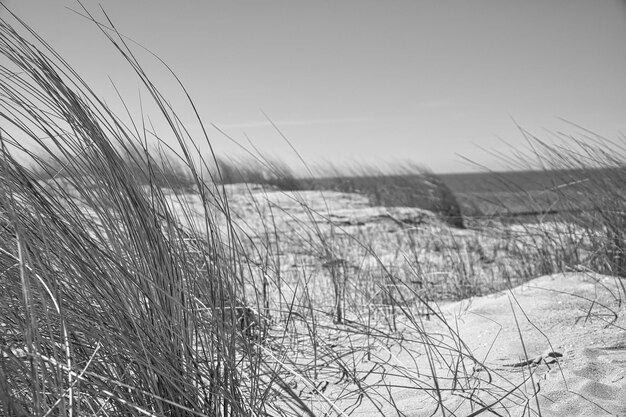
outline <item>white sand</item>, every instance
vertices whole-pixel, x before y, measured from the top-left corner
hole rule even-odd
[[[466,342],[474,356],[482,360],[486,368],[491,370],[492,388],[486,382],[486,371],[478,372],[483,380],[480,386],[485,389],[480,396],[487,405],[489,397],[487,390],[493,393],[492,403],[521,382],[521,385],[499,404],[493,405],[492,410],[502,415],[539,415],[538,407],[542,416],[626,416],[626,322],[624,318],[625,306],[618,303],[619,285],[614,277],[591,277],[580,274],[560,274],[538,278],[512,291],[447,305],[441,308],[451,325],[457,324],[462,340]],[[407,378],[387,378],[390,384],[396,383],[410,386],[399,388],[391,388],[387,398],[393,397],[395,405],[382,403],[382,413],[365,400],[354,412],[354,416],[397,415],[396,408],[405,416],[428,416],[433,415],[466,416],[481,409],[479,405],[465,399],[472,392],[459,390],[443,392],[442,399],[446,409],[444,413],[430,393],[411,386]],[[416,358],[408,353],[399,353],[396,360],[405,364],[414,364],[414,370],[429,370],[428,362],[425,356]],[[510,365],[536,358],[548,352],[556,352],[556,362],[546,365],[547,354],[538,365],[514,367]],[[440,321],[425,322],[425,328],[431,335],[447,333]],[[439,366],[441,378],[446,376],[445,367]],[[482,415],[494,415],[485,410]],[[518,320],[521,337],[514,317]],[[451,387],[444,382],[442,388]],[[533,374],[532,382],[529,377],[531,370]],[[418,386],[416,377],[413,385]]]

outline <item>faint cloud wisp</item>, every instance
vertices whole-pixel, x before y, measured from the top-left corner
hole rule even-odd
[[[279,126],[308,126],[327,125],[353,123],[361,123],[370,122],[372,119],[364,118],[331,118],[329,119],[313,119],[293,120],[273,121],[273,123],[269,121],[255,121],[235,123],[223,123],[225,124],[215,123],[215,125],[221,129],[234,129],[257,128],[273,128],[273,124]]]

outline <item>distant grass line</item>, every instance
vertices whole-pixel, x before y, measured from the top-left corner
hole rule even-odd
[[[400,207],[416,207],[431,211],[439,215],[447,222],[455,227],[464,228],[463,213],[455,195],[439,176],[412,163],[396,163],[393,167],[384,165],[353,164],[340,167],[327,163],[323,163],[311,169],[312,175],[298,176],[289,165],[279,160],[265,158],[256,160],[252,159],[239,160],[235,159],[217,158],[221,181],[225,183],[252,183],[270,185],[286,191],[317,190],[364,194],[373,206]]]
[[[418,207],[438,214],[451,225],[461,228],[465,226],[463,219],[529,219],[596,209],[591,199],[582,199],[578,196],[589,191],[589,181],[606,180],[619,175],[618,168],[556,168],[548,170],[466,173],[460,174],[435,174],[410,163],[396,164],[394,169],[357,163],[346,167],[338,167],[325,163],[313,168],[314,176],[297,174],[288,164],[275,158],[246,159],[218,156],[212,174],[217,183],[234,184],[242,183],[268,185],[286,191],[318,190],[357,193],[367,196],[372,205],[392,207]],[[190,171],[173,154],[153,150],[131,155],[129,149],[123,149],[119,152],[131,168],[136,179],[144,185],[153,183],[157,186],[189,191],[195,189],[195,182]],[[54,178],[62,179],[67,175],[63,167],[67,162],[57,156],[39,160],[34,170],[36,175],[43,180]],[[579,203],[572,207],[576,199]]]
[[[394,164],[394,168],[360,164],[339,167],[324,163],[312,169],[314,176],[297,174],[288,164],[275,158],[246,159],[218,156],[212,165],[213,179],[220,184],[245,183],[267,185],[286,191],[316,190],[355,193],[366,195],[373,206],[401,207],[417,207],[435,212],[454,227],[465,228],[465,219],[479,220],[500,218],[504,221],[539,218],[598,209],[593,198],[581,198],[581,195],[594,195],[599,188],[598,182],[614,181],[611,187],[622,187],[621,183],[615,181],[620,175],[621,167],[592,167],[584,166],[563,168],[556,166],[546,170],[452,174],[436,174],[410,163]],[[131,168],[139,183],[190,191],[196,188],[192,173],[171,152],[141,151],[121,149],[120,153]],[[40,158],[35,172],[41,179],[62,178],[66,175],[61,157],[47,157],[45,162]]]
[[[584,197],[594,195],[607,186],[613,189],[626,186],[615,180],[621,176],[622,166],[605,167],[591,166],[553,166],[543,170],[452,174],[436,174],[411,163],[397,163],[393,167],[356,164],[340,167],[324,163],[312,169],[314,175],[297,175],[289,165],[281,161],[268,159],[260,161],[217,158],[223,174],[223,183],[253,183],[270,185],[286,191],[307,190],[320,190],[358,193],[367,196],[372,205],[394,207],[417,207],[435,212],[454,227],[465,228],[465,219],[477,220],[502,218],[502,220],[543,218],[563,214],[597,210],[596,199]]]
[[[396,207],[415,207],[431,211],[441,216],[443,220],[455,227],[464,228],[463,213],[455,195],[438,175],[412,164],[398,164],[395,168],[377,167],[364,164],[341,168],[325,164],[315,170],[315,176],[298,176],[288,164],[277,159],[240,159],[217,156],[213,165],[211,177],[217,182],[223,184],[256,184],[272,186],[284,191],[317,190],[364,194],[373,206]],[[189,192],[195,188],[196,183],[191,172],[170,153],[157,154],[153,151],[140,151],[121,148],[120,154],[129,166],[136,181],[144,185],[150,184]],[[67,159],[56,155],[37,159],[34,169],[35,175],[42,180],[63,179],[68,175],[64,167],[68,164]]]

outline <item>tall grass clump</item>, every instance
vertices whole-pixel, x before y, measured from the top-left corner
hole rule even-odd
[[[623,137],[612,141],[579,126],[572,124],[578,130],[577,134],[555,134],[552,141],[543,140],[522,129],[522,133],[532,146],[529,152],[517,151],[515,159],[509,160],[518,167],[538,169],[545,183],[543,190],[534,190],[531,194],[518,187],[511,188],[521,200],[525,197],[527,207],[533,206],[533,216],[523,216],[516,221],[509,219],[510,224],[518,223],[526,240],[534,240],[536,248],[545,250],[543,259],[550,273],[560,270],[589,270],[619,277],[622,290],[626,293],[623,279],[626,275],[626,151]]]
[[[180,148],[177,166],[184,167],[185,190],[192,186],[200,196],[200,220],[192,215],[181,188],[171,186],[172,179],[180,177],[172,166],[155,163],[138,132],[124,125],[59,55],[14,15],[13,24],[27,34],[23,36],[6,20],[0,21],[0,115],[3,121],[0,144],[0,414],[9,416],[90,415],[208,416],[279,415],[286,410],[307,414],[306,408],[282,381],[275,366],[270,366],[260,340],[242,324],[247,303],[241,278],[246,267],[233,232],[226,199],[210,180],[206,164],[194,157],[195,148],[174,111],[166,103],[116,31],[101,29],[135,70]],[[276,392],[281,394],[280,407],[274,407]],[[173,203],[183,208],[175,214]]]
[[[562,181],[565,185],[558,188],[559,200],[565,202],[562,218],[571,222],[577,226],[587,252],[586,266],[598,272],[620,277],[623,290],[626,274],[626,156],[623,137],[621,141],[613,141],[586,131],[578,138],[567,137],[568,144],[567,148],[558,143],[554,144],[538,141],[538,157],[550,161],[551,167],[561,170]]]

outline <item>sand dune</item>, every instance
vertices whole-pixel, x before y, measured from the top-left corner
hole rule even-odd
[[[460,390],[446,391],[443,385],[442,402],[446,410],[438,409],[431,393],[405,387],[390,390],[397,407],[405,416],[451,415],[466,416],[480,411],[479,398],[485,406],[490,405],[488,392],[493,392],[493,403],[510,389],[512,393],[502,401],[491,405],[490,409],[499,415],[586,416],[626,416],[626,321],[624,317],[624,304],[620,306],[619,297],[624,298],[621,286],[617,278],[576,274],[560,274],[536,279],[511,291],[450,304],[441,308],[451,325],[458,328],[462,339],[476,358],[482,360],[484,367],[476,365],[474,370],[484,392],[473,405],[464,398],[472,393]],[[447,332],[441,322],[426,322],[425,329],[433,334]],[[380,411],[363,404],[353,415],[380,415]],[[416,368],[429,369],[423,356],[416,361]],[[408,357],[399,356],[398,360],[410,362]],[[395,415],[390,405],[388,415]],[[484,415],[492,414],[483,409]]]

